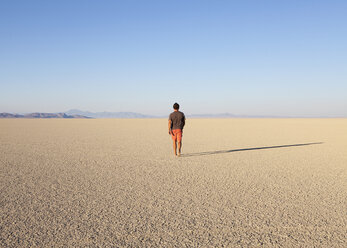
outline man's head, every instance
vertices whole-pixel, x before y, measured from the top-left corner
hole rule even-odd
[[[173,108],[175,110],[179,110],[179,104],[178,103],[174,103]]]

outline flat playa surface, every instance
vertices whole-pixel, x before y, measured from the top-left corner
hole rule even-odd
[[[306,247],[347,247],[347,119],[188,119],[183,139],[183,157],[173,157],[172,143],[167,133],[167,119],[0,119],[0,247],[55,247],[59,246],[142,247]]]

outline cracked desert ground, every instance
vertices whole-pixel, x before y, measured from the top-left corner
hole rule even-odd
[[[0,247],[266,247],[347,247],[347,119],[188,119],[183,138],[183,157],[173,157],[171,140],[167,132],[167,119],[0,119]]]

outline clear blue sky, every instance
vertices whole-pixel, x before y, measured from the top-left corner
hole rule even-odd
[[[331,116],[347,116],[347,1],[306,0],[302,1],[222,1],[218,0],[180,1],[131,1],[93,1],[89,0],[29,1],[6,0],[0,2],[0,112],[62,112],[73,108],[92,111],[129,111],[160,115],[170,113],[173,102],[178,101],[186,114],[225,113],[262,115]]]

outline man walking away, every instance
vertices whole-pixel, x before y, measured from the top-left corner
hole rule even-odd
[[[168,129],[169,135],[171,135],[173,142],[174,154],[179,156],[181,155],[182,141],[183,132],[183,128],[185,125],[185,117],[184,113],[179,111],[179,105],[180,104],[176,103],[173,106],[174,112],[171,113],[168,120]],[[177,142],[178,144],[178,155],[177,152]]]

